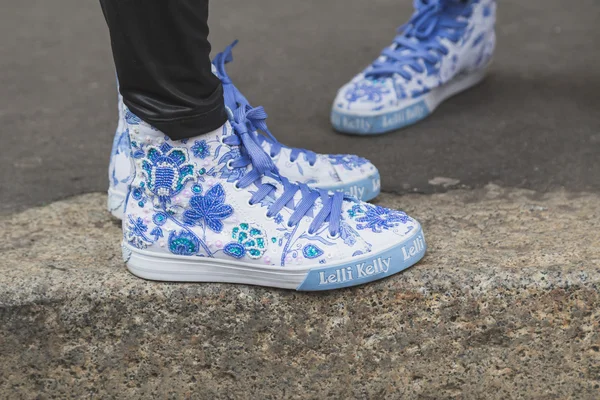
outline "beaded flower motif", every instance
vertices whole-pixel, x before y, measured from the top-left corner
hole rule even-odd
[[[161,204],[169,204],[170,198],[182,191],[186,182],[194,178],[194,165],[188,162],[187,154],[184,149],[174,148],[165,142],[160,148],[149,146],[146,152],[146,156],[142,161],[142,169],[147,181],[146,189],[156,196]]]
[[[384,230],[389,230],[401,224],[405,224],[410,218],[407,214],[401,211],[393,210],[382,207],[369,204],[364,204],[364,209],[362,205],[354,205],[348,212],[349,216],[356,219],[356,228],[360,230],[366,229],[370,229],[375,233],[380,233]]]

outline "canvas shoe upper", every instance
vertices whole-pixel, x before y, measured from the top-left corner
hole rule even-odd
[[[203,281],[244,283],[304,290],[323,290],[361,284],[396,273],[416,263],[425,253],[425,244],[420,225],[405,213],[369,204],[339,192],[312,189],[304,183],[297,184],[279,175],[271,157],[262,149],[253,132],[266,116],[264,109],[244,106],[232,111],[229,121],[221,129],[188,140],[174,141],[127,111],[127,121],[134,171],[123,221],[123,254],[129,270],[136,275],[148,279],[176,281]]]
[[[271,157],[282,175],[291,180],[304,183],[310,186],[330,190],[339,190],[365,201],[375,198],[380,190],[380,179],[378,170],[371,162],[364,158],[355,155],[341,154],[318,154],[306,149],[291,148],[279,143],[264,123],[260,128],[266,135],[255,133],[256,138],[263,148]],[[233,61],[232,50],[237,43],[237,39],[222,52],[216,55],[213,61],[213,72],[222,80],[225,102],[228,108],[234,109],[240,106],[250,106],[248,100],[235,86],[227,73],[225,65]]]
[[[333,126],[341,132],[359,134],[374,134],[387,132],[413,123],[427,116],[445,99],[479,82],[484,76],[485,68],[490,62],[495,45],[495,0],[415,0],[415,12],[409,22],[401,27],[392,45],[386,48],[376,60],[339,90],[333,104],[331,119]]]
[[[254,132],[256,140],[270,156],[282,175],[293,181],[304,183],[314,188],[336,191],[340,191],[366,201],[373,199],[380,193],[380,176],[376,167],[366,159],[354,155],[340,154],[317,154],[308,150],[288,147],[278,142],[265,125],[257,128],[264,129],[265,135]],[[128,146],[127,123],[126,118],[131,118],[135,124],[140,119],[130,113],[123,113],[123,97],[119,94],[118,98],[119,110],[119,120],[109,164],[109,174],[108,209],[116,217],[121,219],[126,196],[131,178],[131,155],[125,150]],[[216,56],[213,62],[213,72],[222,80],[226,106],[230,109],[235,109],[240,105],[251,107],[246,99],[233,84],[225,69],[225,64],[233,60],[231,52],[237,41]]]
[[[114,138],[109,163],[108,175],[109,180],[108,199],[108,210],[115,216],[120,219],[125,205],[125,201],[129,186],[133,178],[133,162],[129,140],[129,135],[127,129],[127,124],[122,97],[119,93],[118,98],[118,105],[119,115],[118,124]],[[129,114],[127,118],[134,118],[133,114]],[[135,116],[134,124],[139,119]]]

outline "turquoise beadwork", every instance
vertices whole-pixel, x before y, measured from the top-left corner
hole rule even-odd
[[[309,259],[313,259],[319,257],[324,254],[323,250],[322,250],[318,247],[317,246],[312,244],[307,244],[309,245],[304,246],[302,250],[303,256]]]
[[[244,247],[240,244],[235,242],[231,242],[231,243],[226,244],[223,249],[223,252],[228,255],[235,258],[239,259],[243,257],[245,255],[245,251]]]
[[[227,254],[233,257],[240,258],[244,255],[247,255],[252,258],[261,258],[266,251],[268,241],[262,230],[245,222],[243,222],[233,228],[231,236],[234,241],[225,246],[224,251]],[[244,254],[242,254],[240,248],[244,250]]]

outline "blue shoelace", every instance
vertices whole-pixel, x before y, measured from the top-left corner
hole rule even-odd
[[[229,146],[240,146],[240,156],[232,161],[230,165],[233,168],[245,168],[251,164],[252,170],[240,178],[235,185],[237,189],[246,188],[254,184],[257,189],[249,200],[249,204],[253,205],[261,202],[276,191],[277,187],[269,183],[263,183],[262,177],[267,176],[281,183],[283,187],[283,193],[268,206],[267,217],[272,219],[285,207],[294,210],[287,223],[290,228],[296,226],[304,216],[309,215],[319,197],[323,206],[314,218],[308,230],[308,234],[314,234],[324,222],[329,224],[329,235],[333,237],[337,236],[339,232],[342,209],[342,204],[345,198],[343,192],[335,192],[332,196],[325,190],[310,189],[306,184],[294,183],[279,175],[278,171],[272,160],[256,140],[255,127],[266,126],[265,121],[267,115],[262,106],[254,108],[246,104],[237,107],[233,113],[231,124],[235,133],[224,138],[223,142]],[[293,200],[297,192],[301,192],[301,199],[296,205]]]
[[[425,68],[420,61],[422,60],[430,66],[434,66],[440,61],[441,57],[448,54],[448,48],[441,43],[440,39],[445,38],[455,43],[460,40],[463,30],[468,26],[467,22],[456,20],[461,16],[466,18],[470,17],[472,10],[471,6],[460,0],[415,0],[416,11],[408,22],[398,29],[399,34],[395,38],[392,46],[385,49],[381,55],[385,59],[375,61],[370,70],[364,75],[376,78],[382,76],[391,75],[396,73],[409,81],[413,76],[407,67],[418,73],[424,72]]]
[[[213,61],[222,82],[224,95],[225,103],[232,111],[240,107],[247,106],[251,107],[248,101],[239,90],[235,87],[227,73],[224,65],[233,61],[232,49],[239,42],[236,40],[230,45],[226,47],[224,51],[216,55]],[[313,167],[317,159],[316,153],[305,149],[294,148],[290,148],[278,142],[269,130],[263,119],[260,126],[254,126],[253,132],[257,130],[263,131],[267,136],[255,134],[257,140],[261,145],[266,140],[270,145],[270,154],[272,158],[278,155],[283,147],[291,150],[290,158],[290,162],[295,162],[300,155],[303,155],[308,163]]]

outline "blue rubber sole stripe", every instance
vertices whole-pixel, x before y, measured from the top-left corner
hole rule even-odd
[[[399,110],[394,111],[383,114],[370,116],[363,116],[344,113],[334,109],[331,114],[331,122],[334,128],[340,132],[363,135],[380,134],[392,131],[415,123],[429,115],[431,112],[423,99],[416,103]]]
[[[381,253],[368,254],[345,263],[339,263],[333,266],[311,269],[302,283],[296,288],[300,291],[319,291],[336,289],[358,285],[377,280],[396,274],[410,267],[422,259],[426,251],[426,243],[421,226],[414,234],[403,242]]]

